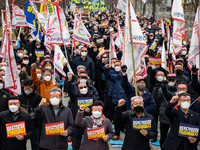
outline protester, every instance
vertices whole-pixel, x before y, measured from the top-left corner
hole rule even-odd
[[[30,115],[25,112],[21,111],[20,106],[20,102],[18,97],[14,96],[9,98],[8,103],[9,110],[4,111],[0,113],[0,122],[1,126],[3,125],[4,127],[1,131],[2,137],[3,135],[2,150],[14,150],[21,149],[19,150],[24,150],[28,149],[26,147],[27,140],[33,135],[34,131],[34,124],[32,119]],[[23,135],[15,134],[14,133],[12,137],[7,137],[8,135],[8,129],[6,129],[6,126],[12,123],[24,123],[22,122],[26,123],[22,126],[26,132],[27,133]],[[7,134],[6,132],[7,130]]]
[[[78,111],[75,122],[77,126],[79,126],[83,128],[84,130],[84,136],[80,149],[81,150],[89,149],[94,150],[102,149],[109,150],[108,141],[113,138],[114,134],[110,120],[106,118],[105,117],[102,113],[103,109],[103,103],[100,101],[96,101],[91,105],[92,114],[91,116],[87,116],[83,118],[84,111],[85,107],[84,105],[81,105]],[[101,127],[104,127],[104,133],[103,131],[104,136],[97,140],[89,139],[89,137],[87,135],[87,129],[97,129]],[[95,145],[99,145],[98,147]]]
[[[41,124],[42,128],[40,139],[40,142],[39,147],[43,150],[61,149],[65,150],[68,146],[68,137],[73,131],[74,126],[74,122],[72,114],[69,108],[63,106],[62,101],[62,94],[60,89],[58,88],[52,88],[48,93],[50,101],[50,104],[46,105],[45,105],[47,101],[46,98],[43,98],[37,107],[35,113],[35,118],[39,120]],[[45,126],[46,125],[54,123],[62,123],[60,122],[64,122],[63,128],[65,130],[56,135],[46,135],[46,131],[47,133]],[[50,142],[50,141],[54,141],[55,142]]]

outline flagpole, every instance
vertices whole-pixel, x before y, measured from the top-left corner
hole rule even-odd
[[[18,40],[19,42],[20,38],[21,27],[20,27],[17,39],[17,42],[16,42],[18,46]]]
[[[129,28],[131,43],[131,47],[132,55],[132,59],[133,63],[132,61],[133,65],[134,77],[135,91],[135,95],[138,96],[137,88],[136,79],[136,77],[135,64],[134,57],[133,42],[132,37],[132,33],[131,20],[130,5],[130,1],[128,0],[128,7],[129,11],[128,9],[129,13]]]

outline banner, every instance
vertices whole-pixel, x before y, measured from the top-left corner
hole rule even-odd
[[[147,76],[147,69],[144,57],[141,59],[141,74],[143,77],[144,78],[148,77]]]
[[[103,139],[101,138],[105,136],[105,131],[104,126],[101,127],[93,129],[89,129],[85,130],[87,131],[87,134],[88,140],[101,139]]]
[[[172,17],[174,21],[173,26],[173,38],[174,54],[176,55],[180,53],[182,49],[182,31],[185,26],[184,14],[183,9],[183,4],[182,0],[174,0],[173,3],[171,13]]]
[[[183,29],[182,32],[183,44],[186,45],[187,41],[187,30],[185,29]]]
[[[116,39],[115,38],[115,43],[114,44],[120,49],[121,48],[122,50],[124,46],[122,34],[119,22],[118,18],[117,21],[118,35]]]
[[[165,34],[165,31],[163,19],[163,15],[161,15],[161,24],[162,34]]]
[[[199,50],[200,44],[200,33],[199,35],[200,31],[200,6],[199,8],[198,6],[197,11],[193,27],[192,36],[190,46],[190,48],[188,60],[188,67],[189,67],[191,71],[193,70],[191,70],[193,65],[197,65],[196,66],[198,69],[200,66],[199,62],[200,60],[199,61],[200,54]]]
[[[2,36],[4,34],[5,24],[4,15],[4,11],[1,11],[2,23]]]
[[[198,138],[199,126],[192,125],[188,124],[180,123],[179,128],[178,136],[185,137],[187,138],[190,137]]]
[[[121,10],[121,11],[126,13],[126,8],[127,4],[123,1],[125,0],[118,0],[117,7],[117,9]]]
[[[70,66],[68,61],[65,57],[63,53],[58,45],[55,45],[55,47],[54,52],[55,50],[54,55],[54,61],[56,62],[54,62],[56,70],[65,77],[66,75],[64,71],[63,70],[64,65],[63,67],[63,65],[66,61],[68,64],[67,65],[69,72],[72,72],[73,74],[73,72]]]
[[[25,122],[23,121],[24,122],[19,122],[6,124],[7,139],[8,138],[15,137],[15,135],[18,135],[16,134],[23,136],[21,135],[26,135],[26,133]]]
[[[17,6],[13,4],[12,5],[12,30],[15,30],[16,27],[29,27],[29,26],[26,20],[26,16],[24,15],[24,11]]]
[[[41,59],[45,58],[44,57],[44,49],[35,49],[35,52],[36,56],[40,58]]]
[[[140,130],[142,129],[147,130],[151,130],[151,118],[133,118],[133,130]]]
[[[161,58],[149,56],[149,63],[152,65],[161,65]]]
[[[19,74],[17,71],[17,67],[14,53],[11,37],[9,33],[7,35],[8,39],[5,41],[7,41],[6,46],[7,47],[6,50],[7,50],[6,57],[6,64],[5,79],[6,83],[5,81],[5,86],[4,88],[10,91],[13,95],[17,96],[17,95],[21,94],[21,84]]]
[[[157,47],[157,42],[156,44],[155,40],[149,45],[149,49],[153,51],[155,51]]]
[[[73,39],[81,43],[91,46],[90,41],[91,36],[90,34],[83,23],[76,14],[75,17],[74,24]]]
[[[40,8],[40,12],[46,19],[50,13],[51,14],[55,13],[53,5],[51,4],[46,3],[45,5],[45,3],[41,3]],[[46,0],[50,2],[52,1],[50,0]]]
[[[57,123],[53,123],[45,124],[45,131],[46,135],[60,135],[62,131],[63,132],[65,129],[64,130],[65,125],[64,127],[64,122],[59,122]]]
[[[35,13],[32,7],[33,6],[33,4],[31,1],[32,0],[28,1],[30,0],[27,0],[24,13],[26,15],[26,19],[30,28],[31,28],[31,32],[30,33],[34,40],[35,39],[39,36],[40,41],[42,39],[41,32],[39,28],[39,23],[35,15]],[[36,5],[35,8],[37,8]],[[30,1],[31,3],[30,5]],[[32,4],[32,5],[31,7],[31,4]]]
[[[102,47],[97,56],[97,58],[101,58],[103,55],[107,53],[107,50],[104,50],[104,46],[103,49]]]
[[[11,21],[11,17],[9,5],[8,0],[6,0],[5,13],[5,21],[6,27],[11,33],[12,31],[11,26],[12,28]]]
[[[165,51],[166,53],[165,48],[164,41],[163,43],[162,52],[161,57],[162,61],[161,62],[161,67],[165,69],[166,71],[167,67],[166,56]]]
[[[132,33],[133,46],[135,65],[135,69],[136,75],[140,74],[141,72],[141,60],[145,54],[147,52],[148,48],[145,41],[145,37],[143,35],[136,17],[135,13],[133,9],[132,4],[130,4],[131,17]],[[123,65],[127,65],[127,72],[128,80],[130,81],[133,79],[134,75],[133,67],[132,54],[130,41],[129,24],[129,14],[128,7],[127,5],[126,10],[125,26],[124,39],[124,53],[122,59],[122,61]]]
[[[83,106],[88,107],[90,108],[93,103],[93,97],[77,97],[77,104],[79,108],[81,105],[85,105]]]
[[[113,39],[113,32],[110,32],[110,44],[109,48],[111,51],[111,60],[113,58],[117,58],[116,52]]]
[[[3,36],[3,38],[1,46],[0,57],[1,58],[5,60],[5,58],[7,51],[7,46],[6,46],[8,42],[7,43],[8,38],[7,40],[7,34],[5,29],[3,34],[2,32]],[[2,26],[2,28],[3,28],[3,27]]]

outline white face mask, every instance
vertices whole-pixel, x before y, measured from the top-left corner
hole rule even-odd
[[[97,119],[101,117],[102,113],[98,111],[93,111],[92,114],[94,117],[95,118]]]
[[[181,53],[182,55],[186,55],[188,53],[186,51],[182,51]]]
[[[15,105],[11,105],[10,107],[9,105],[9,110],[14,113],[15,112],[19,109],[19,107]]]
[[[6,71],[6,67],[4,66],[0,68],[3,69],[5,71]]]
[[[158,76],[157,79],[160,83],[161,82],[165,79],[161,76]]]
[[[115,67],[115,71],[118,72],[121,70],[121,67]]]
[[[168,85],[172,87],[173,86],[175,85],[175,82],[168,82]]]
[[[37,77],[40,79],[41,78],[41,74],[37,74]]]
[[[50,66],[48,66],[44,68],[49,69],[51,70],[53,68]]]
[[[29,61],[25,60],[22,62],[27,65],[28,63],[29,65]]]
[[[103,57],[107,57],[107,54],[104,54]]]
[[[150,37],[150,39],[153,39],[155,37]]]
[[[29,39],[30,42],[33,42],[33,39]]]
[[[114,65],[115,64],[112,64],[112,68],[115,68]]]
[[[30,95],[32,92],[33,91],[27,90],[24,91],[26,95]]]
[[[88,91],[88,89],[86,88],[84,88],[80,90],[80,93],[85,95]]]
[[[87,56],[87,52],[81,52],[82,57],[83,56]]]
[[[189,109],[190,105],[190,103],[186,101],[181,103],[181,107],[184,109]]]
[[[41,47],[40,46],[36,46],[37,49]]]
[[[1,82],[0,84],[0,89],[4,88],[3,87],[3,84]]]
[[[88,81],[85,79],[80,79],[80,83],[86,83]]]
[[[164,81],[166,81],[166,77],[164,77]]]
[[[46,81],[50,81],[51,80],[51,76],[45,76],[44,79]]]
[[[50,99],[50,101],[51,105],[55,106],[59,105],[60,101],[61,100],[57,98],[54,98]]]
[[[20,58],[24,55],[21,53],[16,54],[19,56],[17,57],[21,57]]]

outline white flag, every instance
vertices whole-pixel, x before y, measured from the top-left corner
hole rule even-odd
[[[117,7],[117,9],[122,10],[120,11],[126,12],[126,8],[127,4],[123,1],[125,0],[118,0]]]
[[[182,0],[174,0],[173,2],[171,14],[174,21],[173,28],[173,40],[174,50],[174,54],[176,55],[180,53],[182,48],[182,31],[185,25],[184,15],[183,8]]]
[[[161,24],[162,34],[165,34],[164,22],[163,21],[163,16],[161,14]]]
[[[192,37],[190,47],[188,62],[188,66],[190,69],[191,70],[193,65],[196,65],[197,69],[198,68],[200,67],[199,60],[200,54],[199,50],[200,42],[200,33],[199,35],[200,29],[200,8],[198,5],[197,12],[195,18],[194,24],[193,27]]]
[[[12,5],[12,28],[14,31],[16,27],[29,27],[29,26],[26,20],[26,15],[24,15],[24,11],[17,6],[13,4]]]
[[[73,72],[70,66],[68,61],[65,57],[63,53],[58,45],[55,45],[54,60],[56,62],[54,62],[56,70],[61,74],[64,76],[66,76],[65,72],[63,70],[63,65],[66,61],[68,63],[67,68],[68,66],[69,72],[72,72],[73,74]]]
[[[148,48],[146,44],[145,39],[143,35],[136,17],[135,13],[131,4],[130,3],[131,19],[132,31],[132,35],[134,54],[135,69],[136,75],[140,74],[141,72],[141,61],[146,52]],[[127,73],[128,78],[129,82],[134,76],[132,56],[131,46],[130,41],[129,24],[129,20],[128,5],[126,8],[125,31],[124,36],[124,51],[123,60],[122,58],[123,65],[127,65]]]
[[[4,11],[1,11],[2,21],[2,34],[4,34],[5,24],[4,15]]]
[[[110,36],[110,45],[109,49],[111,50],[111,58],[117,58],[116,52],[115,49],[113,37],[113,33],[111,31]]]
[[[8,51],[6,57],[6,63],[5,80],[5,89],[9,90],[11,92],[15,95],[17,96],[18,95],[21,93],[21,86],[19,74],[17,71],[17,67],[15,58],[12,44],[10,34],[9,32],[7,36],[8,37],[7,44],[6,44]]]
[[[6,45],[7,41],[7,37],[6,32],[4,34],[5,28],[5,24],[4,15],[3,11],[1,11],[2,21],[2,31],[3,37],[0,51],[0,58],[4,58],[5,56]]]
[[[75,15],[74,26],[73,35],[73,39],[77,41],[86,45],[92,46],[91,45],[90,40],[91,36],[90,34],[81,20],[77,15]]]
[[[165,69],[167,69],[166,59],[165,48],[164,41],[163,44],[161,57],[161,67]]]
[[[123,49],[123,44],[124,46],[122,34],[119,22],[118,18],[117,21],[118,34],[117,38],[115,40],[114,44],[119,48]]]

